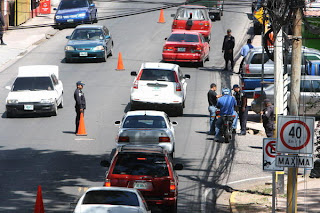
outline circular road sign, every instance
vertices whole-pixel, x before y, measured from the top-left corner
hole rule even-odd
[[[275,152],[276,154],[276,149],[275,144],[276,146],[276,141],[269,141],[266,146],[265,149],[266,153],[269,157],[274,158],[276,157]]]
[[[311,134],[310,128],[308,127],[306,123],[300,120],[290,120],[285,123],[282,127],[280,131],[280,139],[284,146],[289,149],[292,150],[298,150],[302,149],[307,146],[308,143],[310,142]]]

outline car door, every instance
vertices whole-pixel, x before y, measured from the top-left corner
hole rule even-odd
[[[107,50],[109,54],[112,48],[112,41],[110,33],[110,32],[104,25],[103,29],[105,36],[105,42],[107,49]],[[109,38],[106,38],[106,36],[109,36]]]
[[[63,89],[62,82],[58,80],[56,76],[54,75],[56,74],[52,74],[51,77],[51,78],[53,82],[54,88],[57,94],[56,98],[59,105],[61,103],[62,99]]]
[[[203,48],[204,52],[203,50],[204,54],[203,57],[206,58],[209,54],[210,49],[208,41],[207,43],[206,41],[202,34],[200,34],[201,41]]]
[[[87,0],[89,15],[90,21],[94,20],[94,16],[95,14],[94,15],[95,7],[90,6],[93,4],[92,0]]]

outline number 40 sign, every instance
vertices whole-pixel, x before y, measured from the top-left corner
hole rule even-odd
[[[278,116],[277,136],[277,140],[276,151],[279,153],[284,153],[305,154],[313,154],[314,125],[315,119],[314,117],[296,116]]]

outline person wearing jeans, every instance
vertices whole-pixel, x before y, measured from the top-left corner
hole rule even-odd
[[[216,106],[217,102],[217,98],[220,97],[216,92],[216,84],[212,83],[210,86],[210,90],[208,92],[207,96],[209,105],[208,109],[210,116],[210,124],[209,135],[215,135],[215,130],[216,114],[216,110],[217,110]]]

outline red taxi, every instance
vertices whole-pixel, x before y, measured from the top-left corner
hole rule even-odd
[[[203,66],[205,61],[209,60],[209,56],[210,48],[209,43],[205,41],[203,35],[197,32],[189,31],[177,31],[173,32],[167,40],[163,48],[162,56],[162,60],[166,62],[194,62],[199,64],[199,66]]]

